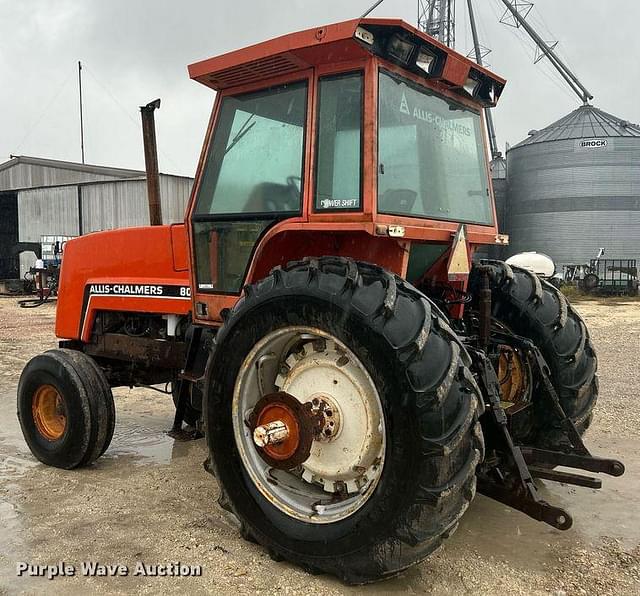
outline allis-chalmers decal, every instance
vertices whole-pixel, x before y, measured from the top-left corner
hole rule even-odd
[[[170,298],[189,299],[191,295],[189,286],[168,285],[156,284],[90,284],[89,291],[90,295],[134,297],[153,297]]]

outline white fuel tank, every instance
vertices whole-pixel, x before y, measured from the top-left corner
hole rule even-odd
[[[510,257],[505,262],[510,265],[514,265],[530,271],[544,278],[551,278],[555,272],[555,265],[552,259],[547,255],[533,251],[531,252],[527,252],[519,253]]]

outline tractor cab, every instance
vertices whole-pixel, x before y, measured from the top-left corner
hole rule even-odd
[[[362,19],[298,32],[189,66],[190,77],[218,91],[187,215],[192,257],[192,295],[195,301],[194,317],[203,324],[220,324],[219,311],[234,304],[244,285],[262,278],[275,266],[312,254],[338,254],[376,262],[413,282],[425,273],[425,269],[451,250],[453,236],[463,223],[467,260],[476,244],[495,244],[497,232],[488,166],[482,108],[495,105],[505,81],[400,20]]]

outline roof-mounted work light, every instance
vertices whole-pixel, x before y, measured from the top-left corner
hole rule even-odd
[[[479,90],[481,86],[482,82],[478,73],[472,70],[463,86],[464,91],[471,97],[476,97]]]
[[[463,87],[464,91],[473,98],[479,100],[485,105],[491,106],[496,104],[504,86],[482,73],[471,69],[468,77]]]
[[[369,45],[373,45],[375,39],[373,34],[365,28],[359,26],[356,28],[355,35],[356,39],[358,39]]]
[[[394,34],[389,40],[387,47],[387,52],[390,57],[407,66],[417,45],[403,38],[399,34]]]
[[[369,46],[369,51],[401,66],[412,72],[434,78],[440,76],[443,70],[447,57],[446,51],[430,44],[416,35],[410,32],[368,23],[367,27],[361,26],[356,27],[353,37],[364,45]]]
[[[416,75],[439,82],[463,96],[472,98],[486,107],[495,105],[504,87],[504,81],[495,78],[480,66],[474,67],[470,61],[450,50],[434,39],[429,38],[420,32],[396,25],[391,26],[371,20],[367,20],[356,26],[353,36],[368,52],[397,65]]]
[[[437,63],[438,62],[437,57],[435,54],[424,47],[421,47],[419,51],[418,55],[416,59],[416,65],[419,69],[423,71],[428,75],[432,75],[436,69]]]

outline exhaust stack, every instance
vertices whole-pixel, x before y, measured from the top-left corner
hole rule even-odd
[[[155,127],[154,111],[160,107],[160,99],[156,99],[145,106],[140,107],[142,122],[146,175],[150,225],[162,225],[162,214],[160,198],[158,160],[157,155],[157,145]]]

